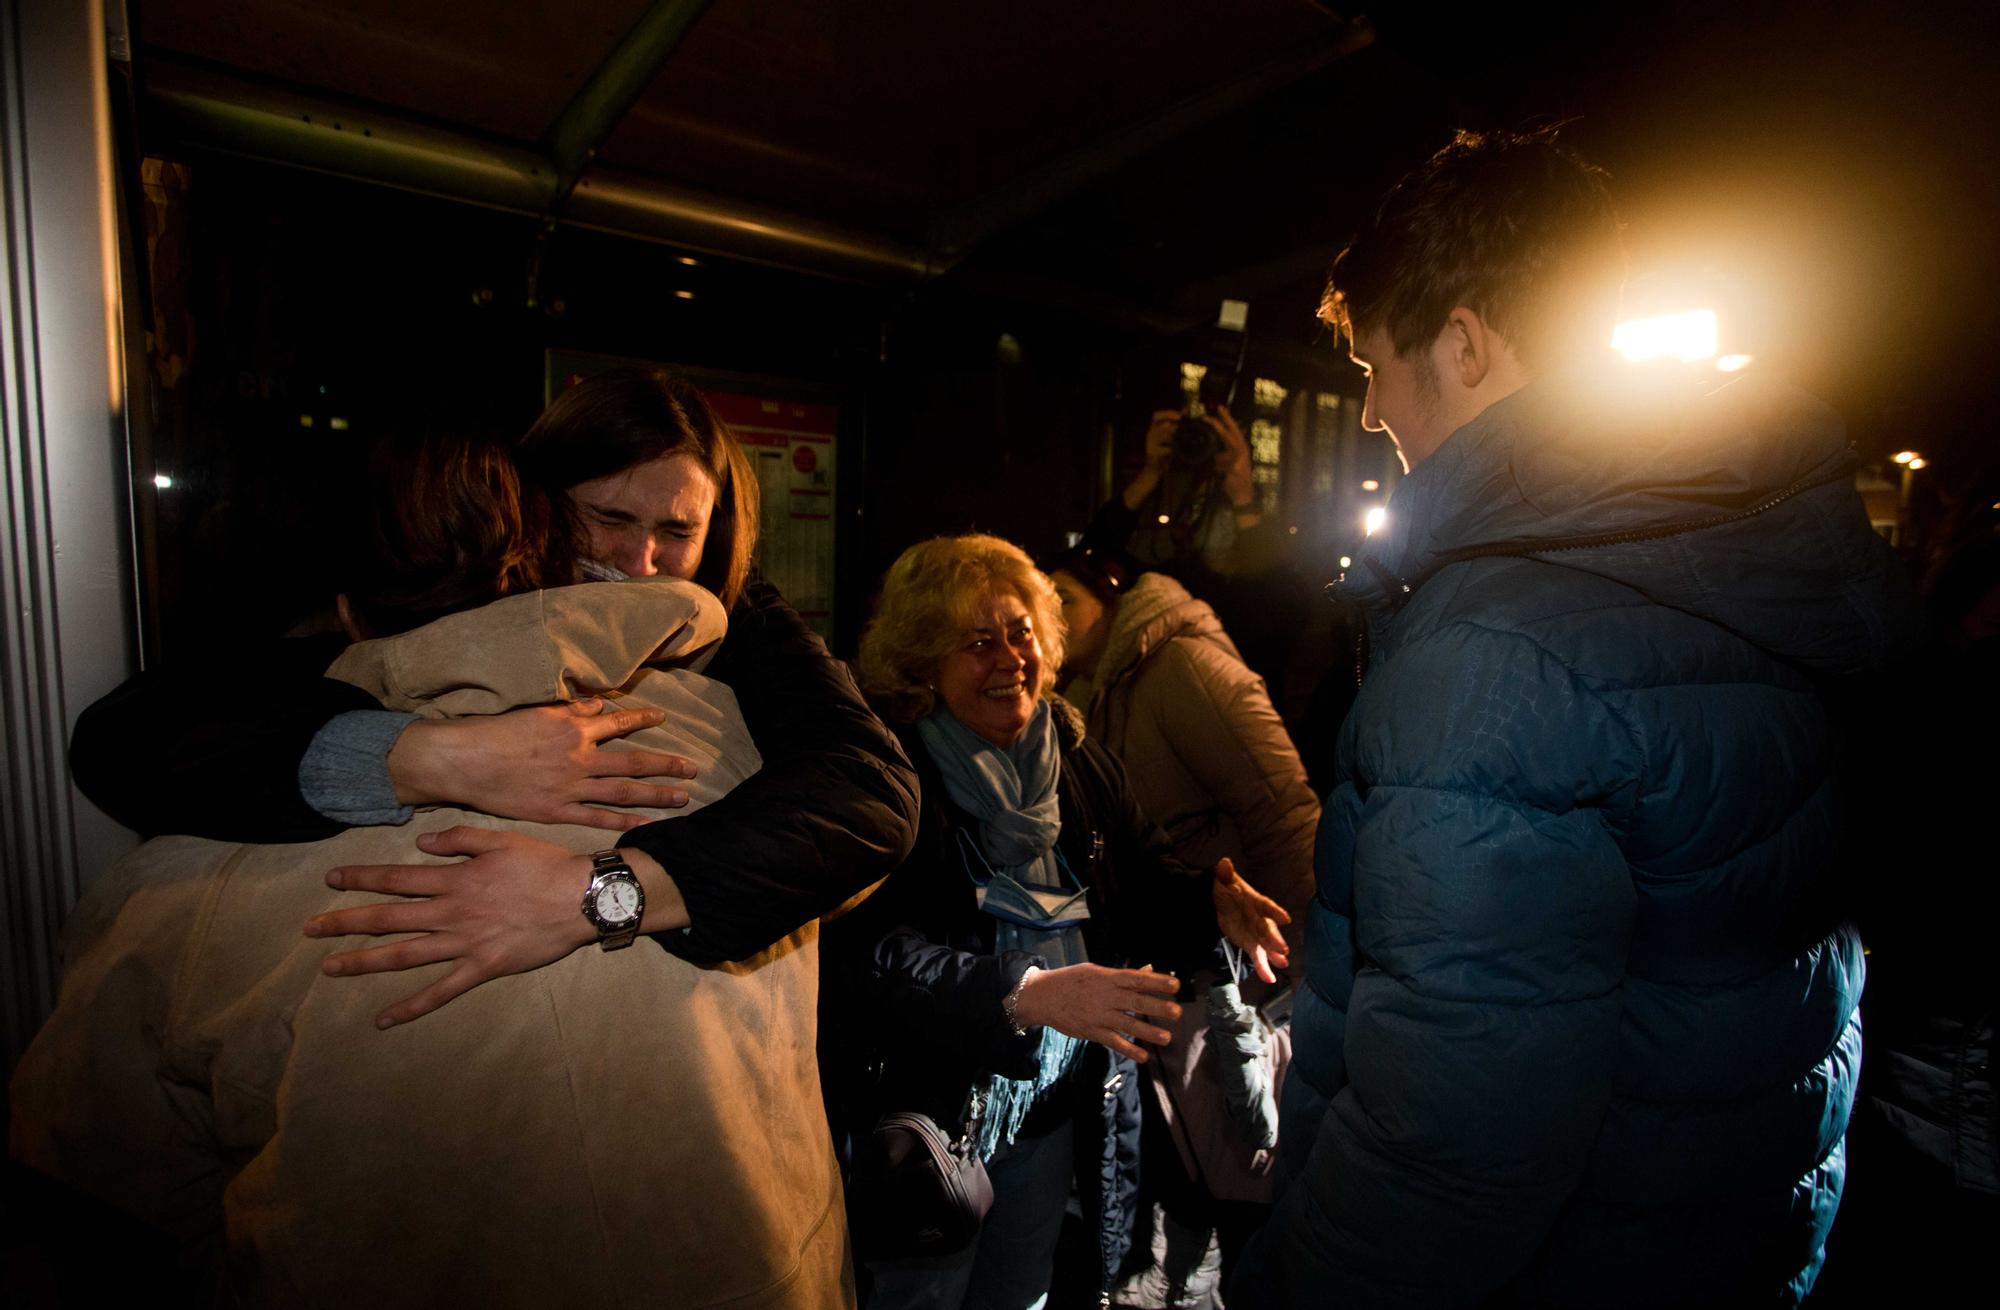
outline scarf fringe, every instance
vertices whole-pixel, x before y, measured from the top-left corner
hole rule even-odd
[[[977,1127],[977,1145],[982,1160],[990,1161],[1002,1146],[1013,1144],[1030,1111],[1044,1099],[1049,1091],[1061,1084],[1073,1067],[1084,1043],[1079,1039],[1045,1026],[1042,1031],[1038,1073],[1033,1080],[1021,1080],[992,1077],[988,1085],[984,1115]]]

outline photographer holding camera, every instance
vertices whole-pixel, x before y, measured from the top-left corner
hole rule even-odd
[[[1178,409],[1154,412],[1145,435],[1145,464],[1119,496],[1102,509],[1085,537],[1091,544],[1119,545],[1147,564],[1163,565],[1185,560],[1217,573],[1236,573],[1239,537],[1262,522],[1255,495],[1248,442],[1225,405],[1198,416]]]
[[[1249,443],[1221,398],[1204,404],[1199,415],[1179,410],[1156,410],[1145,433],[1145,463],[1128,484],[1099,509],[1077,544],[1128,555],[1146,569],[1168,575],[1214,609],[1240,649],[1245,662],[1273,688],[1283,687],[1294,638],[1304,623],[1309,589],[1291,571],[1287,537],[1275,522],[1266,522],[1253,480]]]

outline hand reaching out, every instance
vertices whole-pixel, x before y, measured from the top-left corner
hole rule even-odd
[[[1073,1037],[1098,1043],[1143,1064],[1149,1057],[1136,1041],[1165,1046],[1172,1034],[1146,1020],[1177,1021],[1182,1009],[1172,998],[1179,990],[1179,981],[1170,975],[1152,973],[1150,966],[1137,970],[1108,968],[1092,964],[1079,964],[1051,970],[1033,969],[1024,979],[1014,1015],[1022,1027],[1048,1026]]]
[[[1280,928],[1291,923],[1291,915],[1276,902],[1255,889],[1237,873],[1231,861],[1225,857],[1214,866],[1213,895],[1218,924],[1223,936],[1245,953],[1259,979],[1267,983],[1277,982],[1275,969],[1289,966],[1288,950]]]
[[[648,817],[603,806],[678,808],[688,803],[685,788],[638,781],[654,777],[692,779],[697,767],[684,757],[648,751],[603,749],[603,743],[661,723],[665,713],[657,709],[611,709],[603,698],[593,698],[566,704],[524,708],[493,716],[414,723],[399,737],[388,759],[401,804],[450,803],[503,817],[625,831],[650,821]]]

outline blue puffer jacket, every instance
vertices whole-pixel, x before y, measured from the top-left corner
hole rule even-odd
[[[1835,747],[1814,679],[1875,666],[1917,638],[1918,614],[1896,561],[1862,515],[1837,420],[1800,393],[1745,379],[1705,394],[1656,382],[1617,393],[1573,381],[1537,383],[1484,411],[1402,483],[1376,551],[1338,590],[1368,607],[1371,671],[1344,730],[1318,841],[1318,879],[1283,1116],[1280,1203],[1238,1278],[1230,1305],[1322,1306],[1796,1304],[1811,1286],[1843,1182],[1843,1139],[1860,1058],[1861,944],[1837,905]]]

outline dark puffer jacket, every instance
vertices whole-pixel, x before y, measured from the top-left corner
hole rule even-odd
[[[1896,561],[1864,520],[1836,419],[1802,394],[1745,379],[1703,395],[1676,386],[1642,394],[1551,380],[1516,393],[1459,430],[1398,488],[1387,533],[1339,591],[1368,607],[1371,671],[1344,731],[1318,842],[1318,878],[1282,1133],[1280,1199],[1271,1224],[1247,1259],[1231,1306],[1532,1304],[1617,1307],[1798,1302],[1813,1283],[1843,1181],[1843,1141],[1860,1055],[1861,946],[1835,889],[1839,815],[1832,729],[1815,681],[1883,662],[1917,637],[1917,615]]]
[[[913,727],[897,729],[921,780],[922,804],[916,848],[907,863],[854,912],[827,925],[822,947],[828,996],[822,1007],[822,1061],[835,1128],[859,1140],[881,1114],[914,1110],[928,1114],[953,1136],[962,1128],[967,1094],[985,1074],[1025,1079],[1034,1076],[1041,1030],[1015,1037],[1001,1004],[1029,966],[1047,963],[1023,952],[996,953],[996,919],[980,910],[960,856],[957,833],[972,822],[948,800],[945,784]],[[1209,874],[1179,864],[1164,833],[1139,809],[1122,769],[1104,749],[1084,736],[1081,715],[1053,697],[1062,752],[1058,848],[1087,891],[1086,944],[1092,964],[1189,972],[1213,952],[1218,936]],[[1053,1113],[1075,1116],[1075,1165],[1080,1195],[1098,1234],[1101,1286],[1110,1288],[1129,1248],[1137,1201],[1140,1092],[1133,1062],[1091,1043],[1070,1078],[1073,1097],[1036,1108],[1025,1131],[1051,1131]]]

